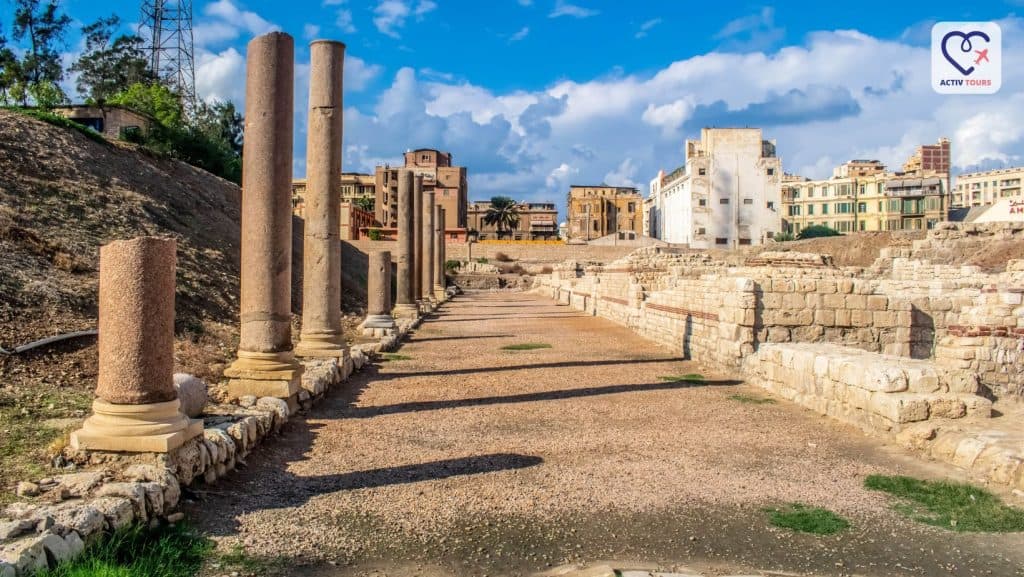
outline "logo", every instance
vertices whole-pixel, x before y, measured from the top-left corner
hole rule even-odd
[[[1002,55],[1001,46],[1001,30],[995,22],[939,22],[932,27],[932,59],[931,71],[933,89],[940,94],[994,94],[1001,86]]]

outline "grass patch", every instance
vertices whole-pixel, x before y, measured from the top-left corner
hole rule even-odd
[[[39,572],[36,577],[191,577],[198,572],[213,546],[211,541],[186,525],[180,524],[151,530],[138,526],[118,532],[106,539],[88,548],[83,555],[50,571]]]
[[[543,343],[520,343],[518,344],[507,345],[500,348],[501,350],[512,351],[523,351],[552,348],[551,344]]]
[[[730,395],[728,398],[735,401],[746,404],[762,405],[763,404],[775,404],[776,402],[774,399],[755,395],[744,394],[743,393]]]
[[[413,360],[413,357],[405,355],[393,353],[383,353],[381,360],[384,362],[400,361],[404,361]]]
[[[665,382],[689,382],[696,383],[703,382],[705,379],[703,375],[694,373],[689,374],[679,375],[660,376],[659,379]]]
[[[845,519],[827,509],[816,507],[812,507],[798,503],[791,503],[781,508],[765,510],[772,525],[800,532],[822,535],[830,535],[850,527],[850,523]]]
[[[249,555],[241,545],[235,545],[230,551],[215,555],[211,563],[211,567],[219,571],[228,570],[234,570],[244,574],[257,575],[278,574],[288,567],[288,560],[279,557],[269,558],[262,558]]]
[[[967,484],[944,481],[927,481],[904,476],[870,475],[865,479],[865,488],[888,493],[900,500],[893,508],[918,522],[962,532],[1024,532],[1024,510],[1004,505],[999,497],[984,489]]]

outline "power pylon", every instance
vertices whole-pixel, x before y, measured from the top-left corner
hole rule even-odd
[[[193,111],[196,101],[192,17],[192,0],[143,0],[142,4],[139,34],[144,40],[144,49],[149,57],[151,72],[179,94],[186,111]]]

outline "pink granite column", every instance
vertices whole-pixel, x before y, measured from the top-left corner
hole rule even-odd
[[[341,309],[340,175],[342,171],[343,98],[343,69],[345,46],[342,42],[319,40],[310,45],[310,73],[307,154],[303,266],[303,310],[300,340],[295,349],[295,354],[302,357],[346,359],[349,353],[342,334]]]
[[[422,298],[422,273],[424,265],[424,253],[423,232],[424,228],[423,209],[424,199],[422,175],[416,174],[414,178],[413,199],[413,218],[414,222],[413,233],[413,252],[414,256],[413,267],[413,300],[418,303]]]
[[[247,395],[280,397],[294,402],[299,389],[302,367],[294,358],[291,336],[291,261],[292,221],[291,196],[294,102],[294,46],[292,37],[278,31],[256,37],[247,46],[245,137],[243,160],[240,326],[239,358],[224,372],[229,379],[228,392],[232,398]]]
[[[131,240],[113,242],[100,249],[99,318],[99,371],[94,413],[72,437],[72,445],[77,449],[141,452],[167,452],[202,432],[202,421],[193,422],[179,412],[180,405],[173,382],[174,354],[174,319],[176,244],[173,239],[145,237]]]
[[[365,334],[372,336],[383,336],[383,331],[394,329],[396,325],[394,319],[391,315],[391,255],[389,251],[373,251],[368,254],[367,288],[367,317],[362,325]]]
[[[433,289],[435,268],[434,261],[436,239],[435,214],[435,192],[433,190],[425,192],[422,215],[423,221],[422,241],[423,247],[422,257],[421,298],[429,304],[434,302],[435,298]]]
[[[398,171],[398,212],[396,286],[396,300],[393,312],[396,317],[403,318],[414,318],[419,314],[415,303],[413,275],[414,269],[414,213],[413,206],[414,178],[411,170],[403,169]]]
[[[434,296],[437,301],[442,302],[446,299],[445,290],[446,286],[445,267],[444,269],[445,257],[445,209],[438,204],[435,208],[436,233],[434,285]]]

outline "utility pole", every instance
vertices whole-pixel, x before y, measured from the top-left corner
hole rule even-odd
[[[143,40],[143,50],[148,53],[151,73],[180,96],[184,110],[188,113],[194,111],[196,104],[192,17],[193,0],[143,0],[138,34]]]

